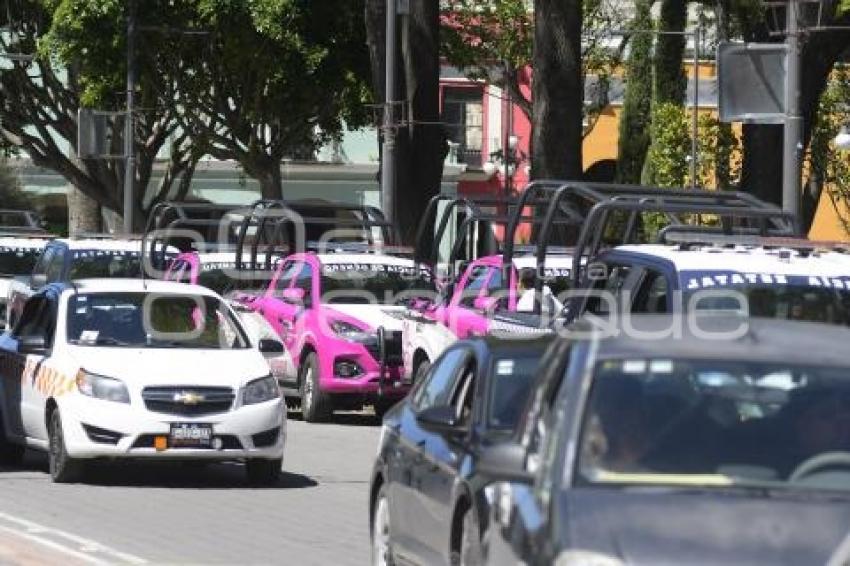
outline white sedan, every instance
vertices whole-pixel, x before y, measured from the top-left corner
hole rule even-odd
[[[58,483],[81,480],[85,461],[98,458],[139,458],[179,460],[245,460],[248,479],[255,483],[274,483],[280,476],[286,433],[286,413],[279,387],[260,351],[280,350],[280,343],[264,340],[254,348],[237,315],[216,293],[202,287],[170,282],[111,279],[49,285],[29,300],[16,327],[0,337],[0,460],[9,463],[21,459],[24,447],[48,451],[51,477]]]

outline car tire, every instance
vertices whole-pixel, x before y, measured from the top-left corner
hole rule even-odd
[[[392,566],[396,563],[393,558],[392,548],[390,534],[390,524],[389,503],[386,490],[386,485],[382,484],[376,497],[374,505],[370,531],[371,551],[371,562],[372,566]]]
[[[431,364],[429,360],[424,359],[417,365],[413,373],[413,380],[412,382],[414,385],[420,382],[427,374],[430,368]]]
[[[48,461],[51,480],[55,483],[74,483],[80,480],[83,474],[84,463],[69,456],[66,448],[60,415],[58,410],[54,410],[50,416]]]
[[[279,482],[282,471],[282,458],[272,460],[264,459],[251,459],[246,461],[245,466],[247,478],[250,484],[258,486],[268,486],[275,485]]]
[[[329,419],[333,412],[330,397],[320,390],[320,372],[317,354],[313,352],[308,355],[301,367],[300,385],[301,393],[301,403],[302,415],[305,422],[322,422]]]
[[[483,564],[481,547],[481,534],[475,512],[472,507],[467,507],[463,513],[460,523],[460,529],[459,546],[452,551],[451,562],[452,566],[480,566]]]
[[[6,465],[19,466],[23,460],[25,452],[25,446],[10,442],[7,438],[3,422],[3,416],[0,412],[0,464]]]

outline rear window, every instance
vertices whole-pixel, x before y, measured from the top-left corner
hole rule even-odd
[[[75,250],[73,254],[72,263],[69,274],[69,280],[91,278],[122,278],[126,277],[133,278],[140,276],[140,253],[132,251],[112,250]]]
[[[509,431],[514,429],[524,408],[539,363],[540,355],[529,355],[519,356],[508,356],[496,358],[491,369],[491,375],[487,414],[487,423],[489,428],[498,430]]]

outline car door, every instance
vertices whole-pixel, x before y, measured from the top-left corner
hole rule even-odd
[[[488,284],[490,280],[499,270],[494,267],[478,262],[473,262],[468,268],[451,300],[450,307],[447,311],[448,319],[446,323],[455,333],[459,338],[463,339],[473,335],[482,335],[486,333],[488,326],[487,314],[476,306],[476,301],[488,295]]]
[[[44,416],[44,409],[47,397],[56,378],[55,370],[49,362],[55,328],[57,311],[55,298],[53,294],[40,293],[29,300],[25,305],[20,321],[11,334],[16,343],[15,355],[16,359],[15,364],[20,370],[21,418],[22,432],[27,437],[39,440],[47,440],[47,434]],[[42,353],[24,353],[21,342],[33,338],[42,338],[47,349]]]
[[[670,280],[665,273],[658,269],[651,267],[646,267],[642,271],[632,297],[631,312],[636,313],[667,313],[672,311],[673,304],[672,285]]]
[[[434,559],[429,548],[429,543],[422,520],[427,511],[422,498],[418,494],[423,476],[419,466],[427,466],[425,452],[437,442],[434,433],[422,427],[416,418],[417,414],[427,409],[450,403],[458,384],[462,369],[471,355],[467,345],[456,345],[445,351],[433,364],[421,385],[403,407],[399,422],[398,441],[388,464],[390,510],[394,545],[400,553],[419,563],[433,563]]]
[[[465,358],[458,375],[457,383],[448,403],[453,409],[458,419],[458,427],[449,431],[433,432],[425,437],[425,444],[420,449],[421,459],[413,469],[413,484],[419,486],[414,495],[421,500],[419,506],[425,511],[419,518],[420,529],[428,546],[428,551],[433,561],[446,561],[450,539],[455,485],[465,457],[469,452],[469,437],[471,428],[477,376],[477,365],[475,357],[470,353]]]

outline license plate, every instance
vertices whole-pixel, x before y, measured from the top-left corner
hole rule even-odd
[[[213,435],[212,425],[208,424],[188,423],[175,423],[171,425],[169,443],[169,447],[187,447],[206,448],[211,447],[212,443]]]

